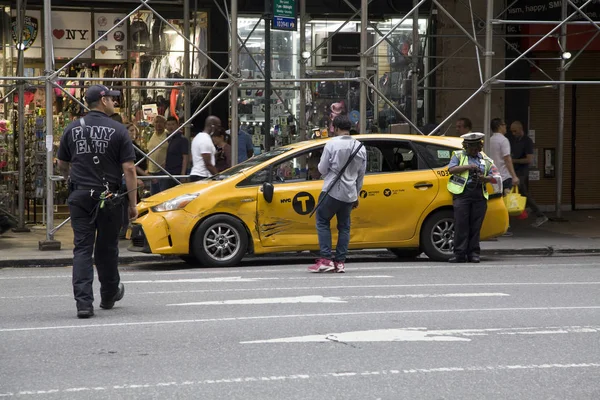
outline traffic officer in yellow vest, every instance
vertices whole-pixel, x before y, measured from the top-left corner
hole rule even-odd
[[[454,152],[448,167],[451,175],[447,187],[453,195],[453,201],[455,221],[454,238],[454,256],[448,261],[452,263],[480,262],[480,230],[486,213],[488,194],[486,188],[486,183],[496,181],[492,174],[496,169],[491,159],[482,153],[484,133],[469,133],[462,135],[464,150]]]

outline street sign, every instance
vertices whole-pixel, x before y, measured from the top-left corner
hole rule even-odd
[[[273,0],[273,24],[272,28],[278,30],[297,31],[296,5],[296,0]]]

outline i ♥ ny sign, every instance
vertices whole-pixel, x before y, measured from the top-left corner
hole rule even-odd
[[[86,40],[88,37],[89,30],[77,29],[53,29],[53,35],[56,39],[60,40],[64,38],[67,40]]]
[[[92,16],[91,12],[59,11],[52,11],[52,38],[54,42],[54,55],[58,58],[68,58],[77,56],[81,51],[91,44],[92,37],[93,33],[91,29]],[[81,55],[84,58],[91,58],[91,51],[88,51]]]

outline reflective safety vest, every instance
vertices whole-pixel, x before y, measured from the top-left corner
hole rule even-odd
[[[469,171],[465,171],[459,174],[452,174],[449,179],[447,186],[447,189],[452,193],[457,195],[463,193],[464,189],[466,186],[469,176]],[[455,151],[452,155],[456,155],[459,160],[459,166],[468,165],[468,156],[465,151]],[[483,160],[485,163],[484,176],[487,176],[493,165],[493,161],[485,155],[483,155]],[[484,183],[482,186],[483,194],[486,199],[489,197],[487,191],[486,186]]]

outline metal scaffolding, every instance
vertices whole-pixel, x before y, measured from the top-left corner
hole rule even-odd
[[[139,0],[140,4],[128,14],[127,19],[142,9],[148,11],[183,38],[185,42],[183,79],[115,78],[69,78],[74,82],[116,81],[133,83],[160,81],[164,85],[180,82],[184,83],[185,103],[184,121],[179,128],[153,149],[149,149],[145,156],[150,162],[154,162],[150,156],[173,135],[184,130],[189,138],[191,122],[221,96],[229,95],[233,163],[237,161],[237,147],[239,120],[237,100],[240,89],[244,84],[263,84],[294,83],[300,92],[299,119],[294,110],[287,109],[287,113],[297,120],[300,140],[308,137],[305,117],[307,84],[311,82],[335,81],[358,82],[360,86],[359,115],[360,132],[367,132],[367,114],[368,92],[372,91],[408,124],[414,133],[423,134],[418,122],[418,100],[420,92],[439,89],[434,86],[427,86],[428,78],[469,44],[474,45],[480,84],[461,105],[447,115],[428,135],[440,134],[444,126],[478,95],[484,93],[483,111],[486,146],[489,146],[490,124],[492,117],[492,89],[498,85],[529,85],[533,87],[548,85],[559,85],[558,111],[559,115],[556,180],[556,215],[561,216],[563,176],[563,157],[565,86],[574,82],[566,81],[566,71],[583,49],[570,62],[560,61],[560,80],[554,80],[527,57],[544,40],[560,31],[559,38],[563,49],[566,42],[566,24],[587,24],[600,30],[599,22],[591,20],[583,10],[595,0],[586,0],[580,7],[570,0],[562,1],[561,21],[531,21],[502,19],[507,10],[520,0],[509,2],[501,0],[505,9],[499,15],[494,14],[495,0],[486,0],[486,14],[484,20],[474,14],[471,0],[459,0],[470,10],[471,22],[466,28],[445,8],[442,0],[413,0],[413,8],[384,35],[368,18],[370,0],[362,0],[359,10],[347,0],[343,1],[353,13],[334,33],[339,32],[345,24],[360,16],[360,57],[359,78],[310,78],[306,76],[306,58],[299,61],[300,76],[294,79],[270,79],[268,67],[265,72],[248,51],[252,60],[267,79],[243,78],[240,73],[239,58],[241,50],[246,49],[248,38],[242,38],[238,33],[239,0],[224,0],[222,8],[218,0],[213,0],[229,26],[231,46],[228,66],[222,66],[190,39],[190,0],[184,0],[184,27],[182,32],[150,5],[150,0]],[[410,115],[405,115],[368,77],[368,62],[383,41],[396,48],[388,37],[411,17],[413,24],[412,35],[413,51],[410,61],[412,102]],[[19,91],[20,111],[23,100],[22,83],[27,82],[43,83],[46,90],[46,143],[53,143],[52,92],[57,88],[79,103],[57,79],[61,73],[117,28],[116,24],[60,68],[56,69],[53,51],[51,0],[44,0],[45,62],[44,76],[27,78],[23,76],[22,50],[19,57],[19,70],[17,76],[0,77],[0,81],[7,82]],[[420,71],[420,58],[428,58],[428,54],[419,54],[420,36],[418,26],[419,11],[427,4],[444,15],[460,30],[467,41],[452,54],[428,71]],[[547,34],[541,35],[534,45],[526,49],[499,71],[493,71],[493,44],[496,36],[508,43],[504,35],[494,35],[494,27],[507,24],[545,24],[554,26]],[[53,248],[55,233],[66,221],[54,228],[54,183],[61,178],[53,174],[53,150],[51,145],[46,147],[46,244]],[[192,79],[190,73],[190,49],[203,55],[221,74],[218,79]],[[520,60],[524,60],[543,72],[548,81],[501,79],[502,75]],[[210,88],[197,110],[191,110],[190,97],[191,85],[200,83]],[[306,52],[306,0],[299,0],[300,30],[300,52]],[[23,168],[19,170],[19,190],[20,227],[24,227],[23,215],[24,209]],[[380,36],[369,48],[367,28],[373,28]],[[155,163],[165,176],[179,183],[178,176],[174,176]],[[577,15],[583,15],[587,21],[570,21]],[[312,57],[326,41],[312,48]],[[598,84],[597,81],[577,81],[577,84]],[[20,146],[23,141],[23,130],[20,126]],[[284,102],[278,89],[273,92]],[[576,10],[569,15],[568,6]],[[480,37],[483,31],[485,35],[483,44]],[[25,162],[22,151],[20,163]],[[267,22],[270,16],[262,15]]]

